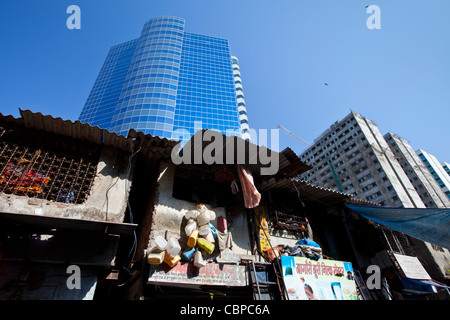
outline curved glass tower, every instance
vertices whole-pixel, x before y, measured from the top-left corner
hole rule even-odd
[[[174,131],[183,132],[182,137],[174,135],[175,139],[187,139],[200,129],[215,129],[225,134],[231,131],[240,136],[241,129],[233,73],[232,58],[227,40],[184,32],[184,19],[173,17],[157,17],[146,22],[139,38],[112,47],[109,52],[79,118],[80,121],[101,127],[125,136],[131,128],[145,133],[170,139]]]
[[[238,109],[241,132],[242,139],[250,141],[251,137],[250,134],[249,129],[248,117],[246,108],[242,83],[238,59],[234,56],[232,56],[232,63],[234,80]]]

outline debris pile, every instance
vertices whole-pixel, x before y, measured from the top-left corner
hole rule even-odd
[[[281,255],[294,256],[306,257],[312,260],[318,260],[323,258],[322,252],[322,248],[315,242],[307,238],[303,238],[296,242],[295,246],[281,245],[273,249],[278,249]]]

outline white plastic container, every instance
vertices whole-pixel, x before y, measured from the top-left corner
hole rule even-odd
[[[210,242],[214,244],[215,242],[215,240],[213,235],[210,231],[206,236],[204,236],[205,239]]]
[[[201,214],[205,214],[208,218],[210,220],[214,220],[216,219],[216,215],[214,211],[208,209],[205,205],[201,204],[199,206],[198,204],[198,209],[199,215]]]
[[[209,212],[206,210],[202,212],[201,212],[197,218],[197,222],[199,226],[202,226],[208,224],[210,220]]]
[[[160,249],[162,251],[166,249],[167,245],[167,241],[161,236],[157,236],[155,239],[155,243],[158,249]]]
[[[174,239],[176,238],[171,237],[167,243],[167,245],[166,252],[173,258],[177,256],[180,252],[181,251],[181,247],[179,244],[178,240]]]
[[[206,224],[198,228],[199,232],[199,235],[202,236],[207,236],[210,232],[211,234],[211,229],[209,225],[210,224]]]
[[[197,224],[195,220],[190,219],[190,220],[186,226],[185,229],[186,236],[188,236],[188,237],[192,234],[193,230],[195,230],[197,228]]]
[[[206,262],[203,257],[201,252],[197,250],[194,255],[194,265],[199,268],[204,267],[206,266]]]
[[[198,204],[197,209],[199,213],[203,213],[203,212],[207,211],[207,210],[206,206],[202,204]]]
[[[212,210],[208,210],[209,214],[210,221],[211,220],[215,220],[216,218],[216,213],[213,211]]]
[[[190,210],[185,214],[185,218],[188,219],[196,219],[199,214],[200,213],[196,210]]]

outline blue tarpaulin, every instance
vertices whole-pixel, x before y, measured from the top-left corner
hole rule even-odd
[[[443,209],[439,208],[403,208],[381,207],[370,206],[346,205],[349,209],[365,218],[392,229],[416,238],[444,248],[450,248],[450,208]]]

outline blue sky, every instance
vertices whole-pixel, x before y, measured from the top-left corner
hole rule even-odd
[[[450,104],[450,0],[416,1],[352,0],[332,1],[282,0],[278,1],[258,0],[225,1],[197,0],[137,0],[123,1],[47,0],[33,1],[1,0],[0,5],[0,113],[19,116],[18,107],[76,121],[110,47],[138,37],[145,21],[156,16],[171,15],[186,18],[186,31],[229,39],[232,52],[239,59],[250,126],[255,129],[273,129],[281,124],[306,141],[311,142],[334,122],[345,117],[352,109],[376,123],[382,133],[392,132],[409,141],[414,149],[422,148],[442,161],[450,162],[449,134]],[[376,4],[381,8],[381,30],[370,30],[365,26],[369,15],[364,6]],[[81,30],[68,30],[66,8],[73,3],[81,8]],[[299,154],[305,149],[303,145],[280,131],[280,149],[289,146]]]

